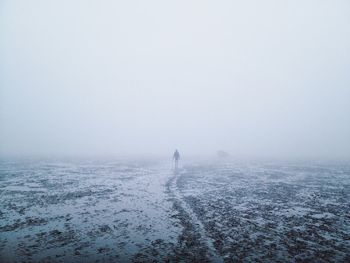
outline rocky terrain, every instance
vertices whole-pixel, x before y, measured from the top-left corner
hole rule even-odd
[[[350,165],[342,163],[332,164],[293,162],[239,162],[226,159],[219,161],[188,161],[177,171],[172,170],[168,160],[62,159],[1,159],[0,167],[0,262],[208,262],[350,262]]]

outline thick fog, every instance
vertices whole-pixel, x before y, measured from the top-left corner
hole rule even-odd
[[[4,155],[21,154],[94,154],[171,154],[176,147],[183,155],[197,154],[210,155],[224,149],[233,156],[304,157],[348,158],[350,154],[350,1],[278,1],[181,1],[24,1],[2,0],[0,6],[0,153]]]

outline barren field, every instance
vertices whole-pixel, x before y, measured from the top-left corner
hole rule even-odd
[[[0,167],[0,262],[205,262],[350,262],[350,165],[342,163],[271,162],[205,161],[188,161],[176,172],[172,171],[170,160],[59,159],[1,159]]]

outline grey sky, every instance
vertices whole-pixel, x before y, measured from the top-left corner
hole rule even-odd
[[[221,148],[235,155],[266,156],[319,157],[350,157],[350,1],[280,1],[46,1],[2,1],[0,6],[0,154],[118,154],[171,153],[175,147],[188,154],[197,153],[213,154]]]

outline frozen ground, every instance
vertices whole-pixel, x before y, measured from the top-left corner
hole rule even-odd
[[[177,173],[171,172],[170,161],[154,160],[130,160],[92,159],[69,160],[1,159],[0,167],[0,262],[147,262],[158,261],[211,262],[350,262],[350,164],[340,164],[244,162],[187,162]]]

